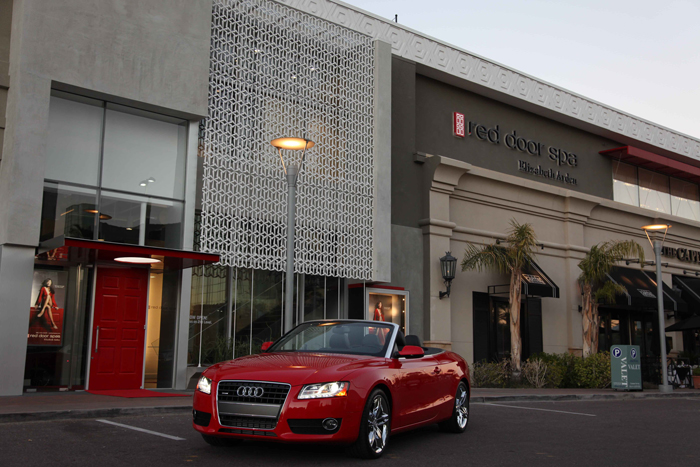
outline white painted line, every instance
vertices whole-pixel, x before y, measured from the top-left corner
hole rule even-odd
[[[527,410],[531,410],[551,412],[567,414],[579,415],[593,417],[597,415],[591,414],[582,413],[563,411],[537,408],[506,405],[500,404],[488,403],[484,403],[481,405],[486,405],[502,407],[514,408]]]
[[[133,430],[166,438],[174,440],[186,440],[182,438],[165,434],[136,427],[131,426],[110,421],[102,419],[98,419],[95,421],[116,426]]]

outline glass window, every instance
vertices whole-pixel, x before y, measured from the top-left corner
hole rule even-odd
[[[678,216],[698,221],[700,221],[700,197],[698,185],[671,177],[670,181],[672,214]]]
[[[227,291],[228,275],[228,268],[220,265],[208,265],[203,267],[204,275],[201,294],[202,298],[201,323],[202,343],[202,364],[212,364],[233,358],[233,348],[227,333],[229,327],[228,320],[228,295]]]
[[[660,212],[671,214],[671,202],[669,188],[669,177],[658,173],[639,168],[638,171],[639,177],[640,203],[640,207]]]
[[[96,191],[92,189],[68,186],[54,183],[46,183],[44,188],[41,221],[40,242],[63,235],[67,237],[93,239],[94,235],[95,216],[97,212],[96,207]]]
[[[253,275],[254,293],[253,298],[252,345],[252,354],[259,353],[262,343],[269,341],[274,341],[281,337],[282,321],[282,307],[283,273],[276,271],[255,270]]]
[[[147,195],[179,199],[184,199],[186,132],[186,122],[171,118],[110,104],[106,109],[103,165],[102,170],[102,187]]]
[[[233,332],[235,344],[235,357],[245,356],[251,354],[251,306],[253,274],[253,270],[246,268],[237,268],[236,273],[234,311],[234,327]]]
[[[45,179],[97,186],[98,182],[99,162],[102,133],[103,110],[102,102],[61,93],[54,93],[50,99],[48,136],[47,137]],[[67,99],[56,96],[71,97]]]
[[[339,319],[339,301],[340,297],[339,293],[340,287],[339,288],[340,279],[329,277],[326,280],[326,319]]]
[[[321,276],[304,275],[302,282],[304,285],[304,321],[324,319],[325,291],[325,277]]]
[[[100,224],[99,239],[114,242],[177,249],[181,247],[183,209],[183,202],[164,200],[114,193],[103,191],[101,198]]]
[[[639,206],[639,189],[637,179],[637,168],[628,164],[613,162],[614,177],[613,184],[613,194],[614,200],[620,202],[636,206]]]

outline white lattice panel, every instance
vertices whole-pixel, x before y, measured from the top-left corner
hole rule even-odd
[[[695,159],[700,161],[700,140],[631,115],[553,85],[472,53],[440,41],[387,19],[382,18],[337,0],[277,0],[282,3],[318,17],[391,43],[394,54],[529,103],[611,132]],[[424,2],[424,8],[435,8],[434,2]]]
[[[209,116],[201,126],[200,149],[204,161],[201,238],[201,250],[219,252],[224,265],[274,270],[285,270],[286,240],[287,188],[279,157],[269,142],[280,136],[306,136],[317,144],[309,153],[298,183],[295,253],[295,271],[301,273],[371,280],[372,268],[373,153],[373,45],[370,37],[269,0],[214,0],[210,70]]]

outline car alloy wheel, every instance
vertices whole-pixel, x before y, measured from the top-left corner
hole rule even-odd
[[[357,457],[368,459],[375,459],[380,457],[386,448],[391,430],[391,409],[385,392],[380,389],[375,389],[371,393],[366,401],[362,416],[358,437],[355,443],[348,448],[348,454]]]
[[[376,454],[380,454],[384,450],[388,436],[389,420],[389,415],[385,403],[383,394],[377,394],[372,401],[371,407],[368,418],[368,441],[371,448]]]
[[[465,429],[468,422],[469,412],[468,398],[468,394],[466,389],[461,383],[458,389],[455,406],[455,410],[457,417],[457,424],[461,429]]]
[[[469,394],[467,385],[463,382],[460,382],[456,391],[455,398],[455,402],[452,415],[449,419],[439,423],[441,430],[454,433],[461,433],[465,431],[469,421]]]

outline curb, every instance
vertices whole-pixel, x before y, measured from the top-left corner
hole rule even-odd
[[[104,417],[135,416],[163,414],[186,413],[192,411],[192,404],[179,406],[143,407],[134,407],[112,408],[64,410],[60,411],[37,412],[9,413],[0,414],[0,424],[6,423],[63,420],[97,418]]]
[[[574,394],[552,395],[515,395],[493,396],[474,396],[470,398],[471,402],[479,403],[496,402],[528,402],[567,401],[595,401],[618,400],[633,400],[654,399],[677,398],[700,398],[700,392],[692,393],[655,393],[630,392],[626,393],[602,394]]]

